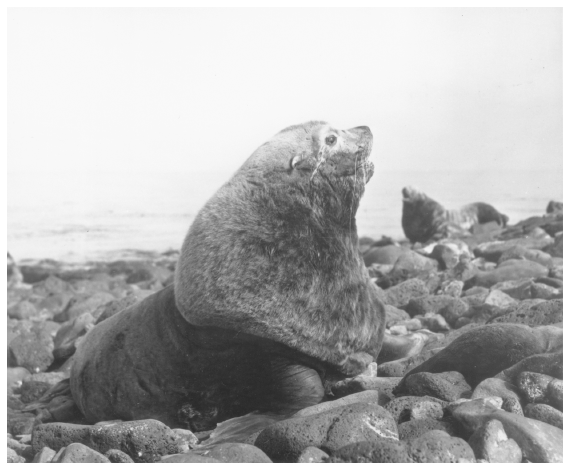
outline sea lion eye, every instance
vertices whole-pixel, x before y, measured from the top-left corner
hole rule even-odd
[[[291,159],[290,164],[291,169],[294,169],[297,164],[302,160],[302,157],[298,155],[297,155]]]
[[[325,142],[327,145],[331,146],[335,144],[337,140],[336,136],[332,135],[326,137]]]

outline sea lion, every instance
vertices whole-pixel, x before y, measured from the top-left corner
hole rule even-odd
[[[464,235],[469,235],[469,230],[476,224],[483,224],[494,221],[501,227],[505,227],[509,219],[506,215],[502,214],[489,204],[480,202],[472,203],[466,205],[457,210],[447,210],[439,203],[411,186],[402,189],[403,200],[402,227],[407,238],[413,243],[417,242],[424,243],[432,240],[436,240],[459,234]]]
[[[290,412],[321,402],[331,382],[362,372],[378,355],[384,335],[385,314],[377,286],[371,281],[359,252],[355,216],[364,188],[374,171],[369,158],[373,137],[367,126],[340,131],[325,123],[314,121],[287,128],[260,147],[203,207],[192,224],[183,245],[176,270],[174,284],[98,324],[78,347],[71,372],[71,391],[78,406],[89,420],[156,418],[170,425],[187,426],[192,430],[210,429],[218,422],[256,410]]]

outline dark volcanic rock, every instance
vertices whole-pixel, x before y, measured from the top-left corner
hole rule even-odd
[[[345,379],[334,384],[331,390],[333,395],[339,398],[349,396],[365,391],[377,391],[379,400],[384,401],[385,396],[390,399],[394,397],[392,390],[400,381],[400,377],[369,377],[357,376],[357,377]]]
[[[53,361],[53,340],[50,334],[40,329],[34,329],[31,331],[22,333],[15,338],[9,343],[8,352],[8,365],[11,367],[24,367],[31,372],[38,372],[47,370]]]
[[[111,463],[134,463],[133,459],[127,454],[124,452],[117,449],[111,449],[104,454],[106,458],[108,458]]]
[[[559,345],[553,344],[549,332],[538,328],[534,329],[524,325],[510,324],[502,324],[486,325],[474,328],[454,340],[451,344],[406,374],[410,375],[420,372],[436,372],[455,371],[462,373],[466,380],[471,386],[475,386],[486,378],[491,377],[526,357],[548,351],[548,349]]]
[[[529,403],[524,410],[524,415],[529,418],[535,419],[559,428],[563,430],[563,413],[550,405],[544,404]]]
[[[400,308],[406,306],[411,299],[429,294],[429,291],[424,282],[418,279],[409,279],[388,289],[385,291],[386,297],[385,303]]]
[[[549,404],[562,412],[563,406],[563,380],[553,379],[549,384],[547,388],[546,398],[548,403]]]
[[[440,430],[433,430],[425,433],[411,442],[409,446],[410,454],[414,462],[423,463],[443,463],[474,462],[475,457],[471,448],[463,439],[451,436],[445,432]]]
[[[92,426],[61,423],[52,423],[42,424],[34,428],[32,435],[32,446],[36,452],[47,446],[57,451],[61,448],[73,443],[82,443],[102,453],[112,449],[117,449],[126,453],[136,462],[150,462],[157,461],[161,456],[176,453],[180,444],[180,439],[177,434],[159,421],[150,419],[145,420],[121,422],[109,425],[98,425]]]
[[[523,324],[531,326],[546,325],[551,325],[563,321],[563,299],[556,299],[542,302],[529,308],[521,307],[515,307],[509,310],[505,313],[490,320],[489,323],[514,323]]]
[[[379,439],[373,442],[360,442],[347,445],[332,453],[329,462],[334,463],[412,463],[413,461],[410,456],[406,444],[392,439]]]
[[[406,441],[410,442],[427,433],[434,430],[438,430],[443,431],[452,436],[457,436],[461,430],[455,423],[448,420],[439,420],[427,417],[427,418],[415,419],[398,424],[398,429],[400,437],[400,441]]]
[[[328,452],[332,452],[351,443],[363,441],[376,441],[382,438],[392,438],[397,440],[398,436],[397,426],[392,417],[385,409],[377,405],[357,403],[318,414],[306,417],[294,418],[278,422],[263,430],[256,439],[255,445],[265,452],[273,460],[279,462],[295,462],[306,447],[313,446],[321,448]]]
[[[389,403],[385,405],[385,409],[392,415],[396,423],[400,424],[411,419],[411,416],[414,408],[419,405],[426,404],[438,406],[441,410],[443,414],[444,407],[448,404],[444,401],[430,396],[404,396],[392,399]]]
[[[426,396],[431,396],[446,401],[454,401],[460,398],[469,398],[471,395],[471,388],[465,381],[464,377],[458,372],[452,371],[448,372],[436,373],[423,372],[407,375],[397,387],[397,391],[398,395]]]
[[[547,388],[549,384],[553,379],[553,377],[538,373],[525,371],[525,372],[520,373],[517,379],[517,384],[520,391],[521,391],[527,402],[532,403],[542,403],[546,400]]]

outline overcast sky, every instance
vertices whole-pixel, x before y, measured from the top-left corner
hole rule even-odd
[[[326,120],[340,128],[368,125],[376,136],[372,158],[386,170],[494,167],[498,169],[562,168],[562,9],[236,9],[8,9],[8,171],[33,170],[67,172],[93,170],[129,172],[167,170],[178,171],[235,169],[260,145],[285,126],[313,119]]]

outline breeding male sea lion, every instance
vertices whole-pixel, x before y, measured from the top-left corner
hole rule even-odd
[[[447,210],[439,203],[411,186],[402,189],[403,200],[402,227],[406,236],[412,243],[419,242],[424,243],[430,240],[436,240],[460,233],[465,233],[472,228],[474,224],[483,224],[494,221],[501,227],[506,226],[509,217],[500,213],[490,204],[479,202],[468,204],[457,210]]]
[[[206,204],[194,220],[183,245],[173,285],[95,326],[78,348],[71,373],[71,390],[78,406],[89,420],[156,418],[168,424],[200,429],[214,428],[215,423],[256,410],[296,410],[322,401],[328,382],[360,373],[380,352],[386,319],[377,286],[370,280],[359,252],[355,216],[365,185],[374,172],[369,158],[373,137],[367,126],[340,131],[325,123],[314,121],[288,128],[261,146]]]

